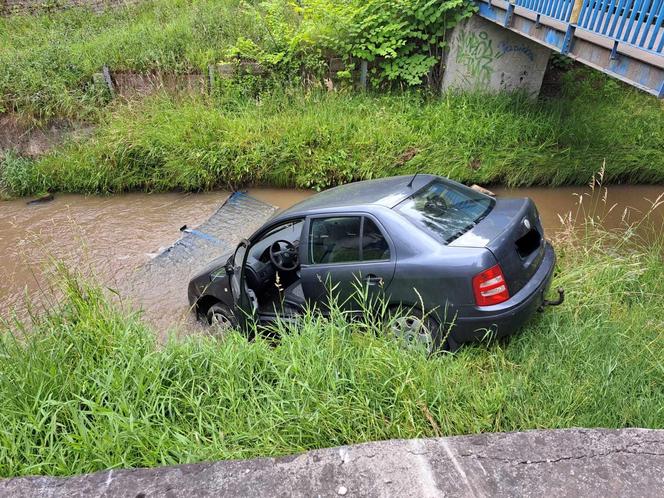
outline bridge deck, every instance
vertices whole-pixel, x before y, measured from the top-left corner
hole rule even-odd
[[[660,98],[664,97],[664,0],[515,0],[515,4],[504,0],[478,0],[479,15],[574,59],[635,86]]]

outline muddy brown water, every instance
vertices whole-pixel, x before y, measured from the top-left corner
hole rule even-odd
[[[50,306],[51,300],[34,297],[48,295],[49,258],[54,257],[87,274],[94,274],[109,287],[120,289],[135,269],[144,264],[180,237],[179,228],[185,224],[193,228],[206,220],[228,196],[228,191],[196,194],[171,193],[165,194],[148,194],[138,193],[105,197],[72,195],[57,195],[53,202],[28,206],[25,199],[0,202],[0,316],[7,318],[16,310],[25,310],[26,294],[42,306]],[[581,212],[603,215],[614,202],[616,206],[604,219],[609,227],[620,227],[626,207],[633,222],[650,209],[651,202],[664,192],[664,185],[652,186],[609,186],[606,203],[599,199],[593,209],[588,187],[492,189],[498,196],[529,196],[536,201],[546,232],[550,235],[561,227],[560,217],[571,211],[576,213],[579,195],[584,198]],[[283,209],[313,194],[307,190],[257,188],[248,190],[252,196]],[[187,310],[185,304],[179,304],[167,312],[160,309],[156,327],[163,330],[173,324],[180,323]],[[164,289],[161,282],[154,296],[141,296],[144,303],[156,302],[163,293],[177,294],[176,303],[185,303],[186,296],[179,296],[186,287],[182,282],[172,282],[172,288]],[[659,233],[664,227],[664,206],[660,206],[652,217],[651,229]],[[237,233],[237,239],[248,236],[248,233]]]

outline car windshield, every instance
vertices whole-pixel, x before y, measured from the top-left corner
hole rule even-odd
[[[490,213],[495,201],[487,196],[468,188],[439,180],[435,180],[399,204],[395,209],[417,226],[434,235],[446,244],[457,238],[470,229]]]

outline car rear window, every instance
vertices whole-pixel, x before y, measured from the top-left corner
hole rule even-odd
[[[467,231],[489,214],[495,203],[493,199],[469,188],[440,180],[435,180],[396,206],[395,209],[417,226],[435,236],[446,244],[457,238]]]

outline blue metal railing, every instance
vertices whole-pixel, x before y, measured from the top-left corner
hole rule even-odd
[[[664,20],[664,0],[585,0],[579,17],[578,26],[593,32],[645,49],[661,53],[664,48],[664,31],[661,24]]]
[[[522,7],[552,18],[566,22],[568,22],[571,14],[574,3],[574,0],[517,0],[515,4]]]
[[[516,0],[516,5],[549,17],[565,22],[575,23],[579,28],[646,50],[661,54],[664,50],[664,0],[583,0],[577,22],[571,19],[574,4],[574,0]]]

